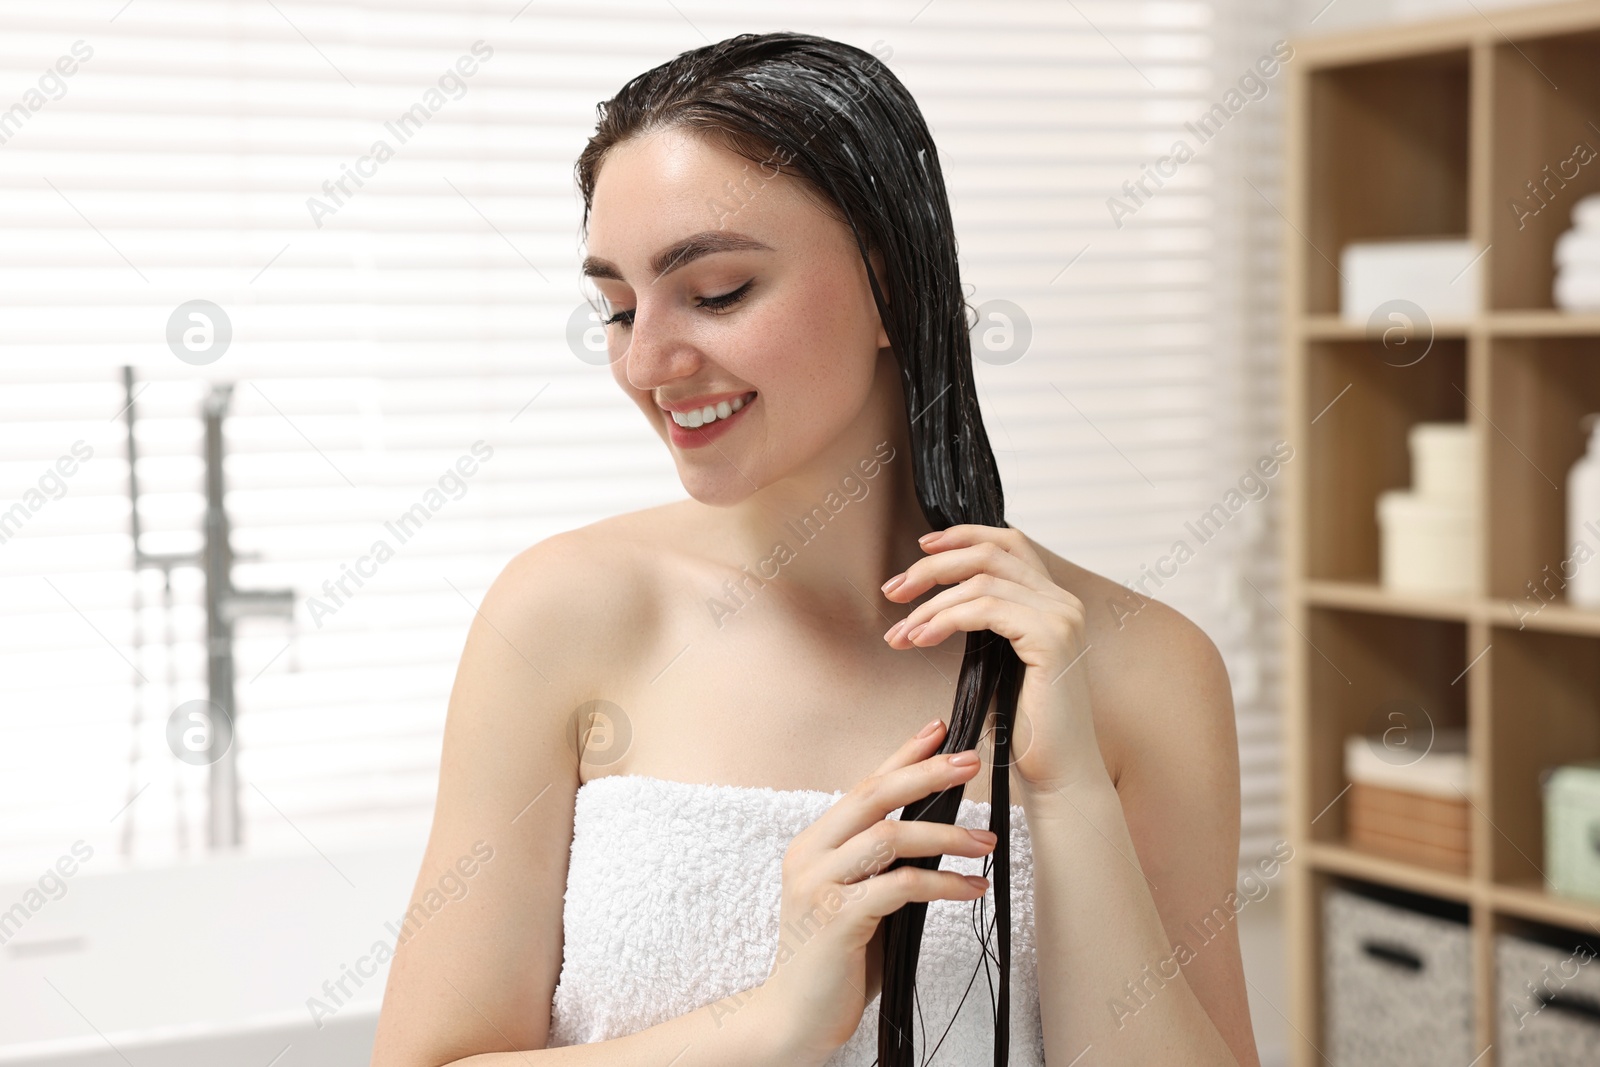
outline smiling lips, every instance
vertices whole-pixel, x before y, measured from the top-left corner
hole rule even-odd
[[[727,419],[756,396],[753,391],[732,398],[683,411],[667,409],[673,420],[678,426],[693,429],[713,422],[718,419]]]
[[[730,397],[725,396],[715,402],[681,411],[670,408],[665,409],[670,418],[668,428],[670,440],[679,448],[691,449],[707,445],[733,428],[756,399],[757,394],[752,391]]]

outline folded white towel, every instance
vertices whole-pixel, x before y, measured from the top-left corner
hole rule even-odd
[[[1554,261],[1558,268],[1583,268],[1600,269],[1600,224],[1593,229],[1571,229],[1558,236],[1554,250]]]
[[[1600,311],[1600,267],[1564,268],[1557,273],[1554,284],[1554,302],[1560,310],[1577,312]]]
[[[550,1047],[601,1041],[633,1033],[762,984],[770,972],[780,941],[781,863],[790,841],[825,812],[843,794],[683,783],[636,775],[610,775],[588,781],[578,790],[563,916],[564,960],[552,1004]],[[992,885],[981,902],[933,901],[928,907],[918,971],[919,1029],[915,1036],[917,1060],[928,1065],[963,1067],[993,1062],[993,962],[984,958],[974,927],[988,927],[992,950],[998,952]],[[1011,806],[1012,959],[1010,1017],[1011,1063],[1042,1067],[1044,1060],[1038,997],[1032,885],[1032,855],[1024,809]],[[829,1067],[868,1067],[877,1059],[878,997],[873,998],[852,1038],[828,1060]],[[957,825],[987,828],[990,805],[968,800],[961,803]],[[983,875],[984,858],[944,856],[942,868]]]
[[[1575,203],[1572,213],[1572,224],[1575,229],[1590,232],[1600,232],[1600,193],[1587,195]]]

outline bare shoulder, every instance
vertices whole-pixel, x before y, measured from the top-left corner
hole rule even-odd
[[[1224,662],[1216,646],[1200,626],[1173,607],[1069,561],[1032,541],[1057,584],[1083,602],[1090,651],[1084,662],[1090,666],[1090,686],[1096,728],[1114,781],[1132,769],[1166,767],[1171,761],[1204,749],[1236,767],[1235,729],[1231,688]]]
[[[504,566],[473,613],[447,709],[433,824],[407,915],[428,915],[426,925],[397,945],[375,1042],[374,1062],[454,1062],[465,1050],[487,1052],[506,1045],[541,1050],[547,1041],[550,1006],[562,963],[563,899],[579,779],[575,724],[631,645],[649,627],[654,573],[632,520],[626,516],[554,535],[520,552]],[[438,904],[454,870],[472,878],[472,906]]]
[[[561,687],[581,701],[595,698],[616,667],[633,661],[653,629],[652,623],[659,611],[662,575],[660,539],[650,531],[660,529],[661,519],[654,508],[611,517],[555,534],[523,550],[506,565],[485,603],[486,611],[492,598],[514,624],[531,626],[552,669],[581,673]]]

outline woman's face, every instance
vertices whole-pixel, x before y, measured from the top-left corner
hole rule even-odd
[[[684,130],[667,129],[632,138],[609,151],[594,184],[585,270],[605,299],[612,320],[606,329],[612,374],[667,443],[687,492],[702,503],[727,506],[835,451],[871,453],[872,443],[883,438],[882,402],[878,357],[888,347],[860,256],[848,228],[820,208],[793,180]],[[670,411],[720,402],[719,417],[697,429],[677,426]],[[746,402],[734,413],[734,397]]]

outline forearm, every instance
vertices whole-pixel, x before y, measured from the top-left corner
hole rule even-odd
[[[1022,796],[1033,848],[1036,945],[1041,1018],[1047,1063],[1069,1065],[1092,1046],[1082,1065],[1161,1064],[1236,1066],[1236,1060],[1177,967],[1161,967],[1174,956],[1146,879],[1141,872],[1121,804],[1109,777],[1099,773],[1062,790]]]
[[[766,1010],[758,987],[706,1005],[684,1015],[616,1039],[551,1049],[486,1053],[450,1061],[447,1067],[625,1067],[742,1067],[792,1067],[806,1062],[794,1049],[788,1028]]]

